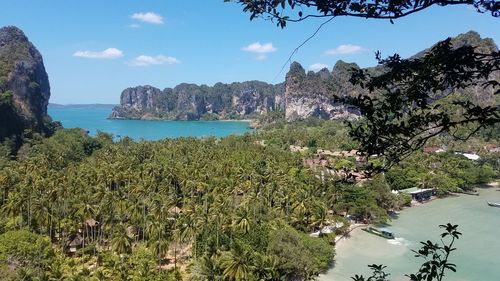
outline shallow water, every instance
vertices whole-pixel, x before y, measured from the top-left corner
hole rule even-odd
[[[348,280],[356,274],[369,275],[368,264],[383,264],[388,266],[387,272],[391,273],[390,279],[396,281],[409,279],[404,277],[405,274],[415,273],[423,261],[416,258],[411,250],[420,248],[419,241],[430,240],[434,242],[439,241],[439,235],[442,231],[437,226],[441,224],[451,223],[459,225],[459,231],[464,234],[455,244],[457,251],[453,253],[450,261],[457,264],[457,273],[450,272],[445,279],[452,281],[500,281],[500,208],[488,207],[486,201],[500,202],[500,189],[496,188],[480,189],[480,196],[465,195],[432,201],[421,206],[409,208],[401,212],[398,218],[392,221],[389,228],[396,233],[396,240],[387,240],[358,229],[354,231],[350,238],[339,243],[337,247],[337,254],[334,268],[328,271],[326,275],[321,276],[318,280],[325,281],[337,280],[341,281]]]
[[[49,114],[54,120],[61,121],[65,128],[74,128],[78,127],[88,130],[91,135],[95,135],[98,130],[112,134],[116,137],[122,137],[127,136],[137,140],[141,139],[150,140],[157,140],[166,138],[187,137],[197,137],[210,136],[221,137],[234,134],[239,135],[249,131],[248,122],[240,121],[155,121],[133,120],[108,120],[107,118],[111,112],[113,106],[76,106],[54,107],[49,106]]]

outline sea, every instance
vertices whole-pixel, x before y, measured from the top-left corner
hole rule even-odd
[[[454,246],[458,249],[451,255],[450,262],[457,265],[457,272],[448,272],[443,280],[456,281],[500,281],[500,208],[491,207],[487,205],[487,201],[500,202],[500,188],[496,186],[490,188],[478,188],[480,196],[463,195],[434,200],[425,204],[405,209],[391,222],[389,227],[396,235],[395,240],[388,240],[363,231],[359,229],[354,230],[349,238],[341,241],[337,245],[335,262],[332,269],[324,275],[320,276],[319,281],[347,281],[357,274],[363,274],[366,278],[370,272],[367,265],[372,264],[383,264],[387,266],[387,271],[391,274],[389,279],[393,281],[410,280],[404,275],[415,273],[424,260],[414,257],[412,250],[417,250],[421,247],[420,242],[430,240],[434,242],[439,242],[442,231],[438,226],[442,224],[450,223],[459,225],[459,231],[463,234]]]
[[[251,130],[247,121],[158,121],[136,120],[111,120],[106,118],[111,114],[113,105],[49,105],[48,112],[53,120],[62,122],[63,127],[68,128],[81,128],[87,130],[91,135],[95,135],[99,131],[110,133],[116,138],[129,137],[135,140],[158,140],[167,138],[188,137],[204,137],[208,136],[221,137],[232,135],[241,135]]]

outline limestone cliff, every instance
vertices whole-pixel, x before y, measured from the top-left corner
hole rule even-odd
[[[292,63],[286,78],[285,105],[286,103],[285,117],[287,121],[294,121],[304,119],[310,117],[318,117],[324,119],[344,119],[358,116],[357,110],[349,105],[336,103],[333,98],[334,94],[340,95],[355,94],[361,91],[348,81],[351,74],[351,68],[359,68],[354,64],[347,64],[342,61],[338,61],[330,73],[327,68],[320,70],[317,74],[311,71],[306,74],[304,68],[297,62]]]
[[[50,95],[50,85],[41,54],[29,40],[21,30],[12,26],[0,28],[0,141],[7,137],[13,137],[21,135],[27,129],[35,132],[44,133],[47,129],[46,125],[50,119],[47,115],[47,107]]]
[[[350,94],[355,93],[359,90],[348,82],[350,75],[350,67],[356,66],[339,61],[331,72],[325,69],[317,73],[310,72],[306,75],[304,69],[296,62],[292,64],[285,83],[273,85],[257,81],[252,81],[228,84],[218,83],[211,87],[205,85],[181,84],[172,89],[168,88],[162,90],[149,86],[140,86],[126,89],[121,93],[120,105],[114,108],[110,118],[115,119],[158,119],[181,120],[216,119],[231,119],[252,118],[270,111],[280,110],[285,111],[287,120],[292,121],[314,116],[325,119],[349,118],[356,115],[357,111],[353,107],[333,102],[332,92]]]
[[[252,118],[270,111],[279,110],[285,111],[285,116],[287,121],[301,120],[309,117],[318,117],[324,119],[337,119],[356,118],[359,114],[358,110],[352,106],[335,102],[333,96],[356,96],[360,94],[367,93],[365,89],[353,84],[349,81],[353,72],[360,69],[357,64],[338,61],[331,71],[325,68],[316,73],[311,71],[306,72],[302,66],[296,62],[292,63],[284,83],[276,85],[255,81],[228,84],[218,83],[211,87],[205,85],[181,84],[172,89],[168,88],[163,91],[149,86],[141,86],[127,89],[122,92],[120,105],[115,108],[109,118],[140,119],[160,119],[183,120]],[[481,39],[478,33],[472,31],[453,38],[452,43],[457,47],[465,45],[475,46],[482,52],[491,52],[499,50],[492,39]],[[481,86],[475,86],[460,90],[463,94],[482,105],[495,103],[495,97],[492,89],[483,90]],[[366,69],[375,76],[384,72],[382,65]],[[412,57],[422,56],[428,50],[424,50]],[[500,81],[500,76],[495,78]]]
[[[189,84],[184,83],[172,88],[162,90],[149,86],[140,86],[126,89],[121,93],[120,105],[114,108],[110,118],[115,119],[158,119],[181,120],[216,119],[236,119],[247,118],[262,114],[270,110],[284,110],[283,102],[284,88],[283,84],[273,85],[257,81],[249,81],[247,82],[226,84],[218,83],[213,86]]]
[[[342,61],[338,61],[330,73],[327,68],[315,73],[310,71],[306,74],[301,65],[296,62],[292,63],[290,71],[287,75],[286,80],[285,104],[286,112],[285,116],[288,121],[300,120],[312,116],[316,116],[325,119],[339,119],[356,117],[360,113],[353,107],[348,105],[335,103],[332,98],[334,95],[339,96],[366,94],[366,90],[349,82],[352,72],[360,69],[358,65],[351,63],[346,63]],[[456,48],[463,46],[472,46],[481,53],[492,53],[498,51],[498,47],[492,39],[488,38],[483,38],[476,32],[470,31],[452,38],[451,39],[452,46]],[[466,98],[481,106],[494,105],[498,105],[495,95],[495,90],[493,87],[483,88],[481,81],[476,85],[467,87],[463,89],[455,90]],[[381,66],[366,69],[374,76],[382,74],[385,69]],[[500,73],[493,73],[489,80],[500,81]],[[430,49],[426,49],[410,58],[417,58],[422,56]]]

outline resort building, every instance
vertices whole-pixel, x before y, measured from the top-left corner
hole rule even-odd
[[[499,153],[500,151],[500,146],[495,144],[488,144],[483,148],[489,153]]]
[[[422,149],[424,153],[428,154],[437,153],[441,153],[446,152],[446,149],[441,147],[435,146],[427,146],[429,147],[425,147]]]
[[[480,156],[473,152],[455,152],[455,154],[464,156],[465,157],[470,160],[476,161],[480,159]]]
[[[432,197],[436,195],[436,190],[432,188],[426,189],[415,188],[411,188],[399,191],[412,195],[412,200],[419,202],[429,201]]]

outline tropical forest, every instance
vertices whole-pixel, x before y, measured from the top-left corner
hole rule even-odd
[[[500,214],[500,63],[498,23],[500,1],[418,1],[220,0],[215,3],[123,3],[113,0],[116,11],[105,14],[117,21],[121,12],[128,22],[99,38],[89,30],[109,30],[99,22],[115,22],[96,11],[96,22],[89,23],[93,8],[77,3],[89,26],[79,34],[88,40],[62,44],[67,24],[87,25],[74,16],[78,11],[59,0],[53,7],[27,0],[43,13],[55,9],[66,15],[47,19],[58,32],[50,34],[36,25],[35,7],[23,18],[19,12],[27,8],[17,3],[1,3],[0,28],[0,280],[190,280],[251,281],[352,280],[356,281],[421,280],[497,280],[498,221]],[[432,43],[416,47],[417,52],[388,55],[377,52],[367,54],[374,64],[344,62],[367,49],[347,44],[328,51],[343,60],[308,68],[307,52],[315,49],[314,40],[329,42],[327,27],[346,20],[352,32],[375,23],[384,21],[385,29],[412,24],[406,18],[443,16],[454,18],[464,12],[469,19],[484,19],[475,31],[439,31],[439,41],[427,34],[417,35]],[[220,20],[228,29],[234,23],[233,35],[252,38],[257,29],[276,33],[275,43],[286,33],[296,39],[286,47],[256,42],[238,50],[251,58],[231,57],[231,50],[224,49],[227,64],[205,67],[201,58],[189,69],[190,44],[200,47],[216,38],[206,39],[197,28],[217,27]],[[155,37],[165,49],[185,56],[181,59],[164,55],[140,55],[128,60],[129,49],[83,50],[98,47],[92,36],[104,42],[123,42],[152,52],[157,46],[141,36],[169,36],[165,27],[193,33],[177,39],[188,45],[169,49],[168,41]],[[253,73],[269,76],[265,67],[252,68],[256,63],[270,63],[273,75],[282,66],[271,61],[281,50],[288,59],[275,80],[255,81]],[[114,104],[99,96],[111,88],[99,85],[103,79],[125,91],[108,94]],[[177,12],[163,18],[159,12],[128,12],[140,9],[162,11],[164,5]],[[207,22],[207,26],[188,27],[192,16]],[[171,88],[149,86],[166,80]],[[230,39],[216,37],[220,44],[230,46]],[[230,68],[233,60],[249,66]],[[205,43],[188,42],[195,35]],[[235,71],[250,77],[244,83]],[[211,84],[211,77],[225,81]],[[244,25],[249,34],[236,29]],[[67,47],[73,52],[63,59]],[[201,81],[199,85],[183,81]]]

